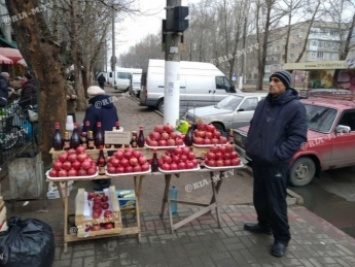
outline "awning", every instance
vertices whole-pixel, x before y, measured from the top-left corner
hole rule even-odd
[[[27,67],[28,66],[25,60],[23,59],[20,60],[16,63],[19,64],[25,67]]]
[[[6,39],[1,36],[0,37],[0,44],[5,47],[16,48],[17,48],[17,46],[16,42],[12,41],[10,41]]]
[[[13,64],[13,61],[10,59],[4,56],[0,55],[0,64]]]
[[[14,48],[2,47],[0,47],[0,55],[2,55],[16,62],[22,59],[23,58],[19,50]]]

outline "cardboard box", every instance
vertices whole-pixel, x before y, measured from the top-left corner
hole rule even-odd
[[[135,193],[133,189],[125,189],[121,190],[116,190],[116,193],[121,210],[122,209],[134,209],[136,204],[136,200]]]

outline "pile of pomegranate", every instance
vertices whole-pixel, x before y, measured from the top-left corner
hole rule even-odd
[[[150,169],[150,165],[146,157],[139,151],[132,148],[125,148],[123,149],[119,149],[113,153],[113,154],[109,159],[107,163],[107,172],[110,174],[134,173],[137,172],[145,172]]]
[[[189,147],[177,147],[179,148],[170,149],[165,152],[158,160],[158,165],[160,169],[164,171],[185,170],[197,168],[198,164],[198,162],[196,158],[195,157],[195,153],[191,151]]]
[[[97,166],[92,157],[87,154],[83,146],[80,146],[75,149],[70,149],[66,152],[59,155],[57,159],[53,164],[52,168],[49,172],[49,177],[65,177],[88,176],[92,176],[97,174]]]
[[[89,202],[89,204],[92,208],[92,215],[93,219],[103,219],[105,222],[92,224],[87,224],[85,228],[85,231],[98,231],[104,229],[108,230],[114,228],[114,223],[112,222],[106,222],[107,221],[112,219],[112,212],[109,208],[108,196],[104,194],[98,194],[93,192],[89,192],[87,197]]]
[[[239,156],[237,152],[234,150],[234,146],[230,144],[219,146],[214,146],[209,149],[205,156],[205,165],[208,167],[219,167],[236,166],[240,165],[241,161]]]
[[[197,125],[197,129],[194,130],[193,137],[193,143],[197,145],[207,145],[226,144],[227,142],[227,138],[221,135],[221,132],[216,129],[214,125],[210,124],[198,123]]]
[[[153,131],[148,134],[150,135],[146,136],[145,141],[147,145],[152,147],[177,146],[182,146],[184,145],[183,136],[175,132],[174,131],[174,127],[169,124],[165,124],[167,125],[157,125],[155,126]]]

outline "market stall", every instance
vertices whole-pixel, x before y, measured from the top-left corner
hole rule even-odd
[[[218,206],[218,193],[224,179],[235,170],[243,167],[238,155],[234,150],[234,146],[227,143],[223,140],[224,144],[194,144],[186,147],[184,143],[180,146],[163,144],[159,146],[153,146],[149,139],[144,139],[148,142],[142,147],[127,147],[115,148],[113,144],[114,140],[109,138],[110,144],[106,148],[85,150],[81,149],[66,152],[53,149],[49,152],[53,155],[53,168],[46,173],[47,180],[56,183],[59,189],[64,185],[63,190],[59,190],[64,209],[64,248],[66,252],[68,242],[81,241],[85,239],[93,239],[132,234],[137,235],[139,242],[141,238],[139,202],[144,178],[151,175],[164,177],[165,183],[161,211],[162,218],[168,205],[171,228],[172,232],[189,222],[208,212],[215,210],[217,215],[217,222],[220,227],[220,222]],[[99,197],[91,194],[80,189],[76,198],[76,210],[75,215],[76,227],[75,231],[68,227],[69,208],[68,185],[69,181],[83,181],[105,179],[119,179],[125,177],[132,177],[136,200],[134,211],[136,223],[134,226],[126,227],[122,224],[120,211],[115,193],[115,189],[111,186],[105,193],[113,213],[109,216],[95,216],[95,209],[90,212],[86,209],[87,216],[85,217],[85,206],[95,206],[95,198]],[[211,202],[203,203],[178,199],[171,199],[169,194],[170,182],[173,176],[179,176],[181,172],[192,173],[209,173],[212,190]],[[95,166],[93,173],[83,175],[79,172],[83,166],[77,168],[75,172],[76,176],[69,172],[72,167],[66,167],[68,158],[74,167],[76,157],[86,158],[90,157],[95,160],[100,158],[100,153],[104,153],[104,158],[109,158],[103,173],[98,159],[98,167],[91,161],[90,165]],[[203,208],[192,215],[176,223],[173,223],[173,213],[170,207],[172,202],[189,205],[202,206]],[[100,224],[101,228],[94,229],[94,225]],[[67,172],[63,172],[61,168],[67,168]],[[84,166],[88,173],[90,167]],[[99,209],[100,215],[105,213]],[[109,229],[105,227],[110,224]]]

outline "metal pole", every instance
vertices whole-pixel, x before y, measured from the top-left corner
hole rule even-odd
[[[113,79],[113,88],[115,88],[116,84],[116,78],[115,67],[116,63],[115,46],[115,11],[116,10],[112,9],[112,60],[111,64]]]
[[[176,126],[177,120],[179,119],[180,103],[180,74],[179,76],[180,68],[180,51],[181,33],[176,33],[168,31],[166,32],[165,53],[165,69],[164,114],[164,124],[168,123],[173,126]],[[174,17],[173,8],[176,6],[181,6],[181,0],[167,0],[166,13],[166,29],[172,29],[174,21]]]

